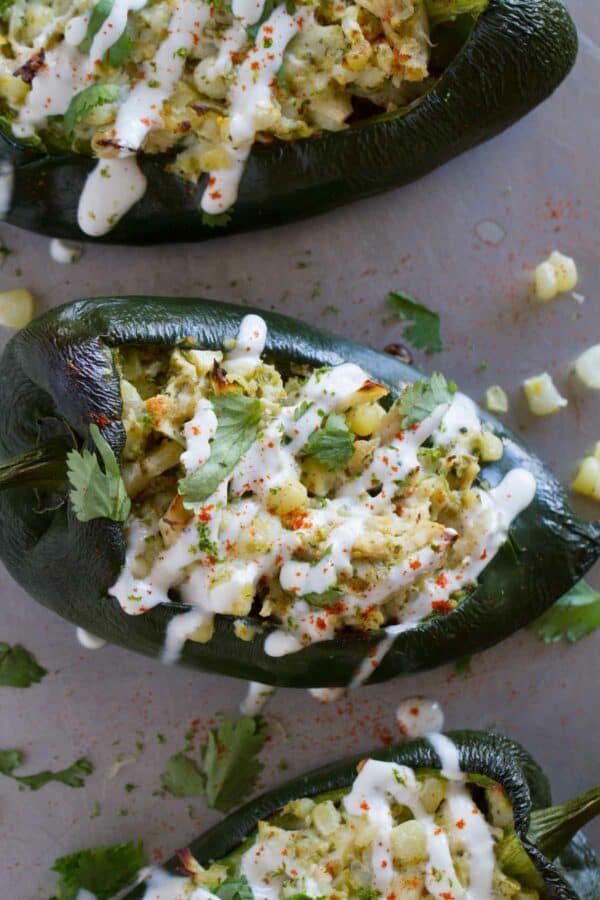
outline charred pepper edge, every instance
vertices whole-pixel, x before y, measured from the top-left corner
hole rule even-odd
[[[248,309],[214,302],[185,299],[130,297],[77,301],[46,313],[13,338],[3,359],[6,373],[20,380],[29,365],[28,394],[44,385],[46,403],[60,391],[62,404],[66,394],[73,425],[85,436],[90,421],[104,422],[104,433],[118,457],[124,443],[117,375],[109,350],[118,343],[182,344],[191,333],[202,347],[218,347],[237,332],[239,322]],[[600,523],[580,521],[570,509],[564,491],[554,476],[495,419],[481,411],[482,420],[491,424],[495,432],[506,439],[505,464],[524,465],[532,471],[539,485],[530,522],[526,511],[516,522],[517,539],[524,544],[540,516],[545,525],[544,543],[550,533],[556,537],[554,583],[527,593],[523,578],[517,579],[515,591],[507,590],[513,605],[506,605],[506,583],[515,578],[515,560],[506,556],[506,546],[489,565],[473,594],[449,615],[431,620],[398,636],[382,663],[367,681],[371,684],[404,672],[428,668],[492,645],[537,616],[583,575],[600,553]],[[379,643],[381,636],[318,643],[283,659],[267,657],[260,646],[268,631],[248,645],[236,638],[230,617],[217,617],[215,636],[206,644],[187,643],[182,659],[183,664],[282,686],[309,687],[347,685],[364,656]],[[393,390],[400,380],[413,381],[419,374],[394,359],[348,340],[331,335],[277,313],[261,312],[270,327],[266,356],[280,363],[291,360],[319,365],[354,359]],[[35,579],[35,559],[32,555],[28,572],[16,570],[16,576],[36,598],[63,616],[113,642],[154,655],[160,651],[164,630],[172,615],[188,609],[181,602],[163,606],[134,619],[122,612],[116,601],[106,603],[99,622],[96,607],[55,595],[48,600],[48,586]],[[63,508],[64,524],[84,541],[93,539],[95,556],[104,548],[107,569],[117,574],[124,556],[123,527],[107,520],[94,520],[85,526]],[[45,368],[35,361],[32,372],[27,341],[48,341]],[[15,450],[24,449],[23,428],[5,422],[3,428]],[[315,680],[315,672],[327,671],[329,681]],[[488,467],[485,474],[503,472],[501,464]],[[65,382],[65,370],[76,382]],[[528,559],[534,567],[538,551]],[[86,362],[79,368],[78,357]]]
[[[145,158],[142,165],[150,183],[147,195],[101,242],[135,244],[210,238],[307,217],[415,180],[455,156],[502,131],[546,98],[568,74],[577,55],[577,34],[573,21],[561,0],[492,0],[479,16],[469,40],[435,86],[414,107],[391,118],[384,117],[343,132],[326,134],[318,139],[254,149],[230,223],[219,229],[204,225],[197,209],[201,190],[163,172],[167,158]],[[76,223],[77,203],[82,184],[94,161],[77,155],[43,156],[19,147],[13,139],[0,132],[6,158],[15,162],[15,203],[5,219],[23,228],[65,238],[87,239]],[[428,146],[424,159],[409,152],[416,142]],[[437,131],[453,138],[443,149],[435,141]],[[481,78],[482,61],[490,67],[490,77]],[[490,85],[496,80],[498,89],[490,99]],[[515,64],[515,46],[521,55]],[[501,49],[493,55],[496,42]]]
[[[548,900],[593,900],[592,896],[577,895],[538,844],[544,841],[547,827],[542,820],[552,821],[556,827],[561,818],[569,826],[575,810],[579,810],[578,829],[600,813],[598,804],[585,803],[588,795],[600,796],[599,787],[563,805],[552,806],[548,780],[534,759],[520,745],[506,737],[485,732],[462,730],[447,733],[459,749],[461,768],[466,774],[485,775],[504,787],[513,807],[515,831],[525,851],[543,880],[548,893]],[[255,830],[257,821],[272,816],[288,802],[303,797],[313,797],[349,787],[356,776],[356,766],[362,759],[371,758],[407,765],[415,769],[440,769],[440,759],[426,739],[419,739],[333,763],[298,777],[253,799],[190,843],[189,850],[202,866],[214,861],[226,861]],[[572,835],[566,826],[560,830],[560,852],[568,845]],[[126,896],[126,900],[142,900],[146,888],[141,884]],[[175,874],[180,864],[178,856],[173,856],[164,867]]]

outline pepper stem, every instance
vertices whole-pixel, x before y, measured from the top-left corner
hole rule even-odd
[[[55,438],[34,449],[0,464],[0,490],[25,486],[33,488],[49,488],[58,489],[66,484],[66,455],[69,448],[63,439]]]
[[[532,812],[528,834],[530,839],[547,858],[554,859],[579,830],[594,818],[600,814],[600,785],[566,803]]]

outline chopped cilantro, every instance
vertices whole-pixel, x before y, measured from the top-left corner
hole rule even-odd
[[[177,753],[169,758],[164,772],[161,777],[163,787],[170,793],[177,797],[198,796],[205,794],[205,777],[194,760],[182,753]]]
[[[320,593],[310,593],[302,595],[301,599],[305,601],[311,606],[317,608],[323,608],[327,606],[334,605],[345,592],[335,584]]]
[[[302,451],[303,456],[312,456],[327,469],[331,471],[339,471],[346,467],[354,452],[354,444],[352,435],[343,415],[332,413],[327,418],[322,426],[311,434],[308,441]]]
[[[254,900],[254,894],[245,876],[232,876],[217,886],[210,887],[210,892],[222,900]]]
[[[199,540],[198,543],[198,549],[202,552],[209,556],[216,558],[218,557],[218,547],[214,540],[212,540],[209,527],[207,523],[201,522],[196,525]]]
[[[31,775],[26,776],[13,774],[15,770],[23,764],[25,757],[23,751],[16,749],[0,750],[0,773],[35,791],[40,789],[48,783],[53,781],[62,783],[68,786],[80,788],[84,785],[85,777],[93,772],[93,764],[86,756],[78,759],[69,767],[54,772],[47,770]]]
[[[10,645],[0,641],[0,686],[22,688],[26,688],[40,681],[46,673],[45,669],[39,666],[34,656],[20,644]]]
[[[402,321],[413,322],[403,330],[403,337],[416,348],[424,349],[428,354],[439,352],[444,349],[440,333],[440,318],[438,314],[432,311],[405,293],[401,292],[391,292],[387,299],[387,305],[394,309],[398,317]]]
[[[403,424],[406,427],[422,422],[432,414],[439,405],[449,403],[457,389],[454,382],[448,383],[443,375],[434,372],[429,380],[420,379],[408,388],[400,397],[398,401],[398,406],[404,417]]]
[[[238,461],[255,441],[262,412],[261,401],[236,392],[217,396],[213,399],[213,406],[217,419],[217,429],[210,446],[210,456],[202,466],[179,482],[179,491],[185,498],[184,505],[188,508],[193,508],[193,504],[200,503],[207,499],[216,489],[221,481],[230,473]]]
[[[206,777],[206,794],[209,806],[224,812],[239,804],[252,789],[258,776],[264,767],[256,758],[262,749],[265,741],[264,724],[262,718],[244,716],[234,721],[224,720],[218,728],[209,731],[207,742],[203,750],[203,767]]]
[[[72,449],[67,456],[68,477],[72,486],[70,497],[76,517],[83,522],[102,517],[110,518],[114,521],[123,521],[127,519],[131,505],[121,474],[119,465],[112,449],[96,425],[92,424],[90,428],[90,434],[103,460],[105,471],[102,471],[97,455],[85,449],[81,452]]]
[[[57,859],[51,869],[60,876],[55,900],[75,900],[81,891],[88,891],[99,900],[108,900],[134,881],[138,872],[146,864],[143,843],[128,842],[124,844],[99,847],[80,851]]]
[[[93,84],[78,93],[72,98],[63,118],[63,127],[66,134],[71,136],[77,124],[85,120],[89,113],[98,106],[113,102],[117,99],[120,89],[117,84]]]
[[[563,638],[570,642],[574,642],[590,634],[600,627],[600,592],[591,587],[586,581],[582,580],[558,600],[555,604],[533,623],[531,627],[535,629],[539,637],[547,643],[559,642]]]

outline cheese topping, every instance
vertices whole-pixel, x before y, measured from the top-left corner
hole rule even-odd
[[[481,459],[501,456],[501,442],[483,429],[471,400],[447,388],[439,400],[427,400],[427,382],[405,388],[387,411],[379,402],[389,392],[353,362],[290,376],[284,383],[276,367],[262,360],[267,328],[262,318],[251,314],[243,320],[237,340],[224,353],[204,350],[144,351],[124,347],[119,353],[125,429],[124,477],[135,506],[127,526],[127,560],[111,592],[126,612],[135,615],[172,600],[173,589],[189,608],[171,619],[164,659],[175,661],[185,640],[210,640],[215,614],[235,616],[239,639],[252,640],[261,621],[274,627],[264,643],[266,652],[275,657],[295,652],[310,643],[333,639],[341,628],[383,634],[374,656],[367,658],[354,683],[364,681],[383,658],[397,634],[432,616],[451,613],[507,538],[510,523],[532,500],[536,485],[529,471],[514,469],[492,490],[474,484]],[[430,405],[411,426],[403,426],[405,411],[420,390]]]

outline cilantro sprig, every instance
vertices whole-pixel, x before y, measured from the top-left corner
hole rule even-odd
[[[16,749],[9,750],[0,750],[0,773],[35,791],[41,788],[50,782],[59,782],[71,787],[83,787],[86,777],[92,773],[94,768],[92,762],[86,757],[80,757],[70,766],[64,769],[56,771],[45,770],[32,775],[14,775],[15,770],[21,767],[25,759],[23,751]]]
[[[229,877],[226,881],[217,886],[212,886],[210,889],[211,893],[222,900],[254,900],[254,894],[245,876]]]
[[[86,55],[90,53],[94,38],[112,11],[114,4],[114,0],[98,0],[91,12],[85,37],[80,46],[80,51]],[[132,55],[133,43],[127,30],[125,30],[106,52],[104,60],[117,69]]]
[[[262,411],[260,400],[248,397],[242,393],[232,392],[215,397],[212,402],[217,419],[217,427],[215,435],[210,445],[210,455],[207,461],[195,471],[179,481],[178,491],[184,496],[184,505],[188,508],[193,508],[193,504],[201,503],[214,493],[221,481],[230,474],[236,464],[256,439]]]
[[[96,425],[92,424],[90,428],[90,434],[97,448],[104,465],[103,471],[97,456],[86,449],[81,452],[74,450],[70,451],[67,456],[68,479],[71,485],[70,498],[75,514],[79,521],[85,522],[97,518],[105,517],[117,521],[125,521],[129,514],[131,505],[114,452]]]
[[[349,462],[354,452],[354,444],[352,434],[342,414],[332,413],[327,418],[322,426],[311,434],[301,453],[302,456],[312,456],[327,469],[331,471],[339,471],[344,469]]]
[[[92,894],[99,900],[108,900],[129,885],[133,883],[139,871],[145,864],[145,856],[143,843],[128,842],[123,844],[103,846],[80,851],[58,858],[51,869],[60,876],[55,900],[76,900],[80,890],[85,890]]]
[[[389,292],[386,304],[393,309],[401,321],[412,322],[403,332],[403,337],[416,348],[425,350],[427,354],[440,352],[444,349],[440,332],[440,316],[404,292]]]
[[[46,673],[45,669],[38,664],[33,654],[20,644],[10,645],[0,641],[0,686],[7,687],[26,688],[40,681]]]
[[[223,812],[239,804],[246,794],[250,792],[264,766],[257,758],[265,743],[264,719],[258,717],[243,716],[235,720],[224,719],[217,728],[210,730],[198,762],[184,752],[171,756],[161,777],[163,787],[175,796],[182,797],[205,795],[209,806]]]
[[[447,382],[442,374],[434,372],[429,379],[420,379],[408,388],[400,397],[398,401],[399,408],[403,415],[403,425],[407,427],[420,423],[430,416],[438,406],[451,402],[457,388],[455,382]]]
[[[600,626],[600,592],[591,587],[586,581],[582,580],[563,596],[548,610],[532,624],[539,637],[546,643],[554,643],[564,639],[570,642],[575,642],[592,633]]]

